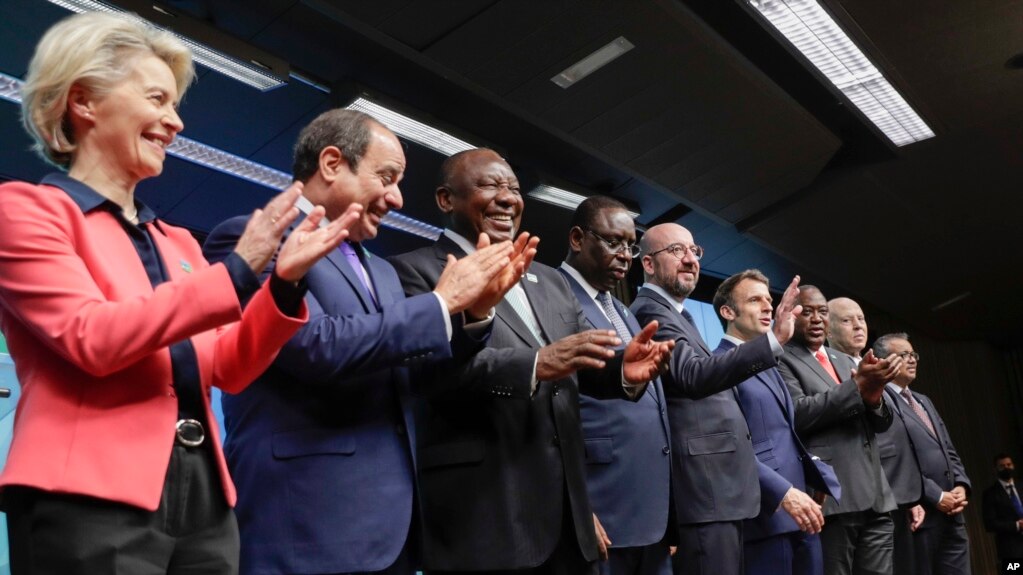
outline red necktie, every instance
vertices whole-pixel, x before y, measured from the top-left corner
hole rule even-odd
[[[832,365],[824,353],[823,348],[819,348],[815,354],[817,360],[828,374],[832,377],[836,384],[840,384],[841,381]]]

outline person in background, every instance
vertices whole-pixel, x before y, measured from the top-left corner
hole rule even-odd
[[[22,93],[24,123],[44,158],[67,172],[49,175],[38,185],[15,181],[0,188],[0,322],[22,387],[10,451],[0,482],[9,531],[12,574],[85,575],[117,573],[232,574],[238,570],[238,530],[232,510],[236,492],[228,474],[209,403],[211,385],[238,393],[269,365],[283,343],[306,321],[308,313],[302,301],[305,272],[321,257],[336,248],[362,210],[355,204],[328,226],[318,227],[324,208],[316,207],[281,246],[281,239],[298,214],[301,185],[292,186],[255,213],[233,252],[221,264],[209,265],[189,232],[163,222],[134,195],[138,182],[161,174],[168,147],[184,126],[176,108],[194,75],[190,51],[170,34],[120,16],[90,12],[60,21],[43,36],[31,61]],[[256,276],[276,255],[274,273],[261,285]]]
[[[994,533],[998,557],[1002,569],[1011,560],[1018,560],[1023,557],[1023,505],[1014,481],[1014,464],[1011,456],[1006,453],[998,453],[993,460],[994,468],[997,480],[983,492],[982,503],[982,514],[986,530]]]
[[[852,357],[857,364],[862,358],[862,351],[866,346],[868,338],[868,328],[864,314],[858,303],[849,298],[841,297],[828,300],[829,317],[827,339],[829,346]]]

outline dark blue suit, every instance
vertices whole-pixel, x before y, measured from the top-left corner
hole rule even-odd
[[[744,545],[746,575],[772,575],[782,573],[791,573],[803,575],[819,575],[823,573],[823,559],[819,536],[803,534],[789,514],[779,507],[782,499],[791,487],[806,492],[809,484],[819,490],[827,484],[816,466],[806,465],[811,457],[797,436],[794,425],[794,406],[784,381],[776,368],[772,367],[757,374],[738,385],[735,389],[750,431],[753,448],[759,463],[758,476],[761,493],[761,508],[758,517],[744,521]],[[714,354],[723,354],[737,346],[732,342],[723,338]]]
[[[586,450],[586,482],[593,509],[614,544],[610,551],[610,571],[611,575],[670,573],[670,563],[665,536],[668,526],[670,503],[670,465],[669,428],[666,405],[661,383],[658,378],[650,383],[642,397],[636,402],[622,399],[602,401],[585,395],[580,396],[581,419]],[[603,312],[576,279],[562,270],[583,310],[589,328],[615,330]],[[626,307],[616,299],[611,300],[633,336],[642,328]],[[650,561],[663,554],[659,561]]]
[[[378,304],[374,302],[342,253],[336,250],[318,263],[307,274],[310,322],[284,346],[272,367],[240,395],[224,395],[223,405],[228,436],[224,449],[240,496],[236,509],[241,535],[241,574],[366,572],[386,569],[394,563],[405,546],[413,523],[414,474],[412,426],[407,365],[423,357],[444,358],[451,354],[440,303],[432,293],[406,299],[394,269],[385,260],[365,254],[362,261],[374,287]],[[211,233],[204,249],[212,262],[231,252],[246,223],[245,216],[226,221]]]

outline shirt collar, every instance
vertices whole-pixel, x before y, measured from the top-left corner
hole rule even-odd
[[[101,207],[116,215],[121,215],[121,207],[86,184],[75,179],[63,173],[50,173],[42,179],[40,184],[52,186],[63,190],[85,214]],[[140,200],[134,199],[138,213],[139,225],[156,219],[155,213]]]
[[[657,285],[649,282],[646,282],[640,287],[648,289],[661,296],[675,308],[677,313],[681,313],[684,308],[683,303],[667,293],[664,289]]]
[[[1014,486],[1014,482],[1013,480],[1005,481],[1000,478],[996,478],[1002,486],[1003,490],[1007,490],[1010,486]]]
[[[745,342],[738,338],[726,333],[722,335],[722,339],[729,341],[737,346],[741,346]]]
[[[582,276],[579,271],[566,262],[562,261],[560,268],[563,270],[580,284],[592,300],[596,300],[596,299],[600,292],[587,281]]]
[[[468,255],[473,253],[476,251],[476,247],[464,237],[449,228],[445,228],[442,234],[455,243]]]

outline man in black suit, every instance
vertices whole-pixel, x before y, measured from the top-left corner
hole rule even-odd
[[[888,575],[892,573],[893,525],[890,513],[897,506],[881,465],[875,435],[891,427],[893,415],[882,399],[885,384],[892,379],[902,366],[902,359],[895,354],[880,360],[869,350],[856,370],[852,357],[824,346],[828,323],[828,304],[821,291],[813,286],[800,286],[798,298],[803,310],[796,320],[795,336],[786,346],[779,370],[787,384],[795,404],[797,430],[809,451],[832,465],[842,486],[841,504],[830,499],[823,506],[826,522],[821,535],[826,575],[868,574]]]
[[[995,534],[996,548],[1002,569],[1010,559],[1019,561],[1023,556],[1023,504],[1014,482],[1014,466],[1012,458],[1006,453],[999,453],[994,459],[997,481],[984,491],[982,503],[983,518],[986,530]]]
[[[669,524],[670,494],[670,470],[669,431],[665,399],[660,379],[654,379],[638,401],[618,400],[597,400],[584,395],[579,398],[586,449],[586,480],[592,506],[610,541],[609,561],[600,563],[602,575],[671,575],[671,565],[667,533],[675,527]],[[589,327],[616,330],[624,342],[640,331],[639,324],[623,304],[611,294],[627,273],[638,247],[634,223],[625,206],[616,200],[605,196],[593,196],[582,202],[576,210],[569,233],[569,251],[559,270],[564,274],[581,306]]]
[[[733,387],[757,373],[776,365],[775,357],[792,334],[797,276],[780,301],[773,330],[725,353],[715,355],[700,335],[683,303],[698,282],[702,251],[686,228],[673,223],[654,226],[642,237],[641,248],[645,282],[630,308],[642,324],[653,320],[659,323],[657,338],[676,342],[670,369],[662,376],[672,437],[672,468],[675,510],[679,526],[679,545],[676,565],[685,573],[716,573],[720,575],[740,575],[743,571],[743,520],[756,517],[760,511],[757,464],[748,428]]]
[[[967,503],[970,482],[942,419],[929,398],[909,388],[916,379],[920,356],[915,352],[906,333],[892,333],[878,338],[873,347],[876,356],[898,355],[904,362],[903,368],[887,386],[886,392],[892,400],[891,405],[898,409],[913,452],[899,453],[898,457],[916,457],[922,478],[922,502],[926,513],[922,522],[912,535],[915,571],[919,575],[970,575],[969,544],[962,513]]]
[[[645,327],[620,353],[613,349],[622,343],[613,330],[586,330],[582,311],[564,277],[554,269],[534,262],[519,283],[497,305],[488,345],[465,362],[450,361],[420,373],[431,393],[424,403],[418,445],[425,570],[433,572],[521,572],[551,574],[595,573],[599,547],[585,483],[584,450],[579,414],[579,391],[596,397],[638,399],[667,360],[673,344],[651,342],[657,324]],[[461,257],[475,249],[469,239],[484,234],[494,243],[514,238],[522,215],[523,203],[517,178],[508,163],[492,150],[480,149],[459,153],[445,160],[436,197],[439,208],[450,217],[450,226],[435,244],[391,259],[409,296],[432,290],[449,256]]]

